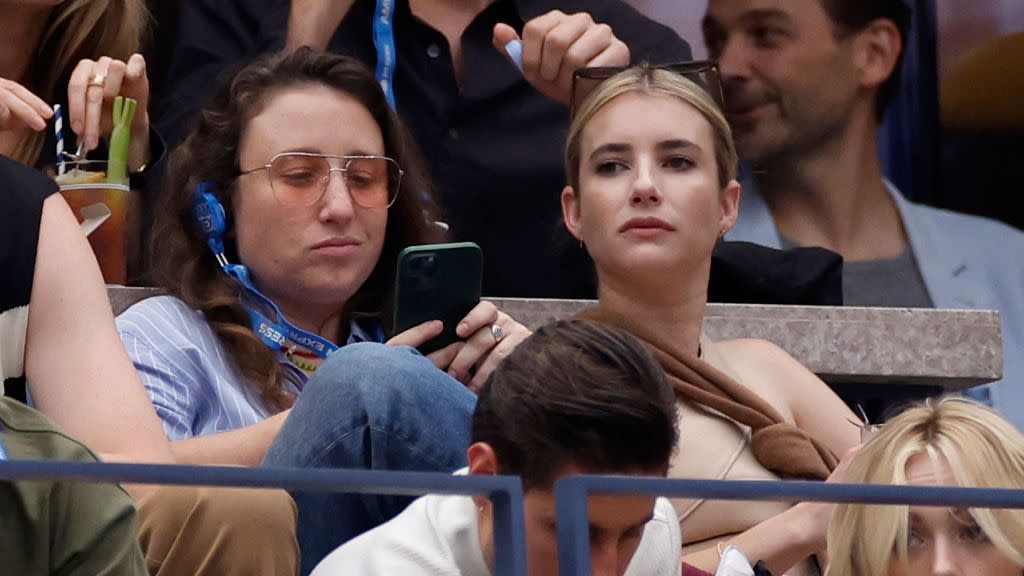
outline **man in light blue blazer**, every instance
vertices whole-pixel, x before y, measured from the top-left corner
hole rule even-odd
[[[990,388],[993,404],[1024,429],[1024,233],[994,221],[910,203],[883,177],[876,147],[877,127],[895,93],[910,14],[903,0],[710,0],[703,28],[708,52],[720,63],[728,115],[740,153],[752,171],[744,180],[739,220],[727,239],[756,242],[770,247],[823,246],[844,256],[844,295],[847,305],[995,309],[1001,313],[1004,351],[1003,380]],[[985,399],[989,389],[974,394]]]

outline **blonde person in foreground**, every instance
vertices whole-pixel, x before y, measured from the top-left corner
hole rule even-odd
[[[936,575],[981,576],[1018,576],[1024,572],[1024,510],[843,504],[837,506],[829,526],[828,545],[832,561],[825,576],[913,576]],[[858,483],[1024,489],[1024,436],[997,413],[977,403],[959,398],[946,398],[909,409],[887,423],[877,437],[867,443],[850,464],[844,480]]]

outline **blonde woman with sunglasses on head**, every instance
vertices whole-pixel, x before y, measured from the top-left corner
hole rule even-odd
[[[914,576],[937,575],[980,576],[1018,576],[1024,573],[1024,510],[843,504],[836,506],[828,531],[828,548],[832,561],[825,576]],[[947,398],[911,408],[886,423],[879,434],[863,447],[851,463],[844,480],[855,483],[1024,489],[1024,436],[993,410],[963,398]]]
[[[837,476],[840,457],[859,441],[854,415],[823,382],[777,346],[761,340],[743,339],[714,342],[702,334],[712,254],[715,245],[737,220],[740,190],[735,178],[736,153],[728,126],[716,103],[699,85],[676,72],[712,72],[699,79],[715,92],[713,67],[673,65],[669,67],[634,67],[608,77],[607,71],[577,71],[573,100],[575,113],[566,145],[567,186],[562,194],[564,223],[594,260],[598,282],[599,305],[581,316],[625,328],[651,347],[672,381],[680,411],[680,448],[671,463],[670,477],[774,480],[779,478],[824,479]],[[682,523],[685,562],[713,573],[726,546],[737,546],[752,562],[763,560],[774,574],[814,575],[819,571],[810,557],[824,550],[826,526],[831,509],[828,505],[677,500],[673,503]],[[586,96],[585,83],[594,89]]]

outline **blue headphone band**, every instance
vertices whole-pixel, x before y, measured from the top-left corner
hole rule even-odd
[[[198,227],[205,237],[208,245],[224,273],[238,281],[249,294],[274,313],[279,322],[273,321],[252,306],[244,304],[250,315],[251,327],[258,337],[270,348],[275,351],[282,350],[286,345],[286,339],[301,345],[324,359],[338,349],[337,345],[320,336],[301,329],[291,324],[284,316],[274,302],[259,291],[252,281],[247,266],[229,263],[224,251],[224,235],[227,229],[227,219],[224,207],[214,193],[215,188],[213,182],[205,181],[197,185],[194,192],[192,206],[193,217]]]
[[[226,213],[223,206],[214,193],[214,184],[209,181],[203,181],[197,185],[194,193],[192,207],[193,217],[199,228],[207,240],[208,245],[217,258],[218,264],[223,268],[229,264],[224,254],[224,244],[223,239],[227,229],[227,222]]]

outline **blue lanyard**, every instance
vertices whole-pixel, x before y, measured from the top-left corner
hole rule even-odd
[[[397,110],[394,97],[393,82],[396,63],[395,44],[393,30],[394,0],[377,0],[373,26],[373,38],[377,54],[376,71],[376,77],[382,89],[389,104],[393,110]]]
[[[392,109],[397,111],[394,94],[393,82],[396,65],[396,50],[393,30],[394,0],[376,0],[376,7],[373,20],[373,38],[377,56],[376,67],[376,78],[382,89],[388,102]],[[512,61],[519,71],[523,72],[522,55],[522,44],[520,40],[512,40],[505,46],[505,50]]]
[[[339,348],[336,344],[320,336],[301,329],[295,326],[286,319],[274,302],[259,291],[251,280],[248,268],[244,265],[230,264],[222,264],[223,271],[240,282],[250,295],[256,299],[258,303],[270,309],[278,320],[274,321],[253,306],[247,305],[252,329],[263,342],[272,349],[279,350],[286,348],[289,341],[304,347],[324,360]]]
[[[336,344],[318,335],[304,330],[295,326],[287,320],[273,301],[259,291],[251,280],[249,269],[245,265],[227,264],[222,266],[224,272],[239,281],[249,294],[260,304],[270,309],[278,320],[276,322],[249,303],[243,302],[249,314],[252,329],[265,345],[274,350],[284,350],[288,345],[288,341],[306,348],[324,360],[340,347]],[[376,324],[372,334],[359,337],[359,341],[370,341],[382,343],[386,340],[381,324]]]

